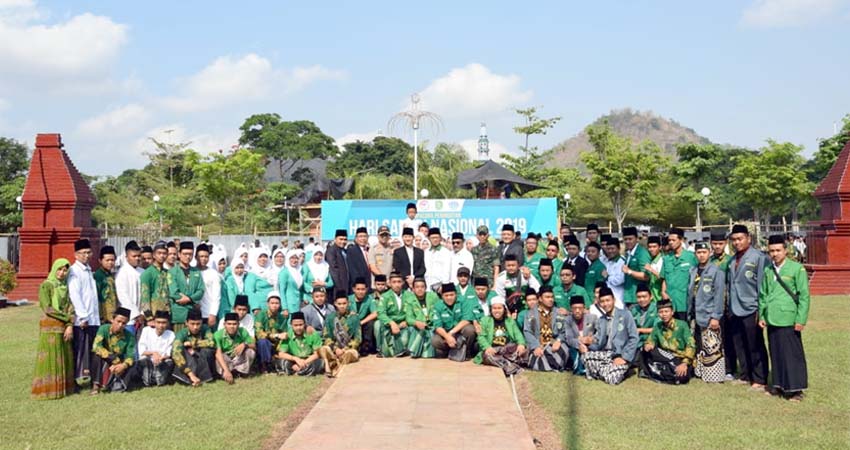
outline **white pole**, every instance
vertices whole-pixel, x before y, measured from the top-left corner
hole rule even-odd
[[[414,145],[414,199],[417,200],[418,198],[418,135],[418,123],[414,123],[413,129]]]

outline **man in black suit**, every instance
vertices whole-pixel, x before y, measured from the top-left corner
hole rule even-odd
[[[506,224],[502,226],[501,237],[502,239],[498,247],[500,258],[500,272],[505,270],[505,266],[504,263],[506,255],[514,255],[519,263],[520,266],[523,266],[525,262],[524,246],[522,241],[516,237],[514,226],[510,224]]]
[[[347,260],[348,256],[346,248],[347,238],[347,231],[343,229],[336,230],[334,239],[329,245],[325,257],[325,259],[329,266],[329,272],[335,286],[346,289],[350,286]]]
[[[412,288],[413,280],[416,278],[424,277],[425,274],[424,251],[413,246],[414,237],[412,228],[404,228],[402,235],[403,246],[393,251],[393,271],[399,273],[407,282],[408,286]]]
[[[348,275],[351,285],[346,285],[349,294],[353,293],[352,288],[356,279],[371,280],[371,274],[368,264],[368,232],[365,227],[361,227],[356,230],[354,243],[348,246],[347,251],[348,259],[347,257]],[[335,289],[343,289],[343,287],[335,285]]]
[[[585,287],[585,276],[588,269],[589,265],[586,259],[580,255],[581,250],[578,239],[573,235],[569,236],[565,245],[567,251],[567,255],[564,261],[565,264],[573,265],[575,278],[574,282],[580,286]],[[589,287],[590,291],[595,287]]]

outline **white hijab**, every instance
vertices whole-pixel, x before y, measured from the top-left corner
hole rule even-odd
[[[267,250],[261,247],[252,249],[249,253],[249,258],[251,265],[251,272],[263,279],[271,285],[274,286],[276,277],[273,268],[272,270],[273,264],[268,260],[265,266],[260,266],[259,261],[259,257],[264,254],[267,255],[269,254]]]
[[[231,262],[231,268],[232,266],[232,262],[237,260],[242,261],[242,255],[248,255],[249,251],[246,245],[243,243],[235,250],[233,258]],[[249,261],[244,262],[244,267],[246,272],[250,271],[250,266]]]
[[[307,262],[307,266],[313,276],[315,280],[325,281],[328,275],[329,271],[329,265],[324,259],[324,249],[317,249],[313,254],[309,261]],[[322,260],[320,263],[316,263],[314,259],[317,253],[322,253]]]
[[[274,281],[273,285],[275,289],[279,290],[278,282],[278,278],[280,273],[287,265],[286,254],[282,248],[277,248],[272,254],[270,261],[270,269],[274,277]],[[284,262],[283,266],[276,266],[274,259],[278,254],[284,255]]]
[[[293,249],[286,252],[285,262],[285,266],[299,289],[300,289],[303,283],[303,280],[300,263],[293,267],[289,261],[291,257],[300,257],[300,250]]]
[[[239,265],[243,265],[244,269],[245,263],[238,256],[231,261],[230,265],[231,271],[231,275],[235,282],[240,293],[244,291],[244,285],[245,271],[242,276],[237,276],[235,273],[235,268]]]

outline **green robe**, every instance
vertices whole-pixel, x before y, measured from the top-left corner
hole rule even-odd
[[[690,365],[694,362],[696,351],[696,344],[692,333],[687,323],[677,319],[672,319],[670,327],[666,326],[663,321],[658,321],[645,342],[672,353],[676,356],[682,359],[685,364]]]
[[[648,271],[649,279],[648,286],[649,286],[653,301],[661,300],[662,288],[662,280],[660,276],[656,276],[652,273]],[[650,264],[657,263],[659,259],[664,260],[664,254],[660,252],[656,257],[650,260]],[[663,269],[663,263],[662,265],[662,271]]]
[[[465,292],[462,292],[462,287],[457,283],[455,284],[457,295],[458,301],[462,301],[466,299],[473,299],[477,298],[477,293],[476,295],[475,289],[472,283],[467,284]]]
[[[516,322],[511,317],[506,317],[504,323],[505,327],[503,335],[496,336],[494,324],[495,322],[492,317],[488,316],[480,320],[481,332],[477,338],[478,345],[480,350],[473,360],[474,364],[482,364],[484,351],[494,345],[494,339],[499,338],[498,345],[505,345],[509,343],[526,346],[526,342],[523,333],[519,328]],[[504,339],[504,343],[500,342]]]
[[[182,353],[185,348],[185,342],[190,342],[192,348],[196,350],[204,348],[214,349],[216,345],[213,337],[213,333],[204,323],[197,335],[192,335],[187,327],[176,332],[174,341],[172,345],[172,356],[175,366],[174,370],[187,374],[191,371],[186,365],[186,360]]]
[[[313,288],[312,284],[315,278],[306,263],[302,267],[303,280],[302,289],[302,300],[306,303],[312,303],[312,292]],[[325,282],[325,289],[329,292],[333,292],[333,281],[329,270],[328,274],[323,281]]]
[[[223,327],[214,333],[213,337],[216,347],[229,356],[234,357],[236,356],[234,352],[235,347],[241,344],[254,344],[254,339],[245,328],[239,327],[234,335],[228,335],[226,328]]]
[[[254,326],[256,339],[268,339],[269,334],[279,334],[287,331],[289,324],[288,318],[285,318],[279,310],[277,314],[271,315],[267,309],[266,311],[262,311],[255,316]]]
[[[413,326],[416,321],[427,323],[429,329],[431,327],[434,307],[440,300],[436,293],[430,291],[426,291],[425,299],[425,306],[423,307],[421,302],[412,291],[408,290],[403,293],[402,297],[405,313],[406,320],[409,326]]]
[[[267,307],[267,294],[273,290],[273,286],[264,279],[253,273],[248,273],[245,279],[245,293],[249,298],[249,306],[251,311],[258,310],[265,310]]]
[[[535,253],[530,258],[527,253],[524,254],[525,260],[524,266],[529,268],[530,272],[539,280],[539,267],[540,261],[544,256],[539,253]]]
[[[100,321],[103,323],[111,322],[114,313],[117,307],[118,302],[116,293],[114,276],[99,267],[93,274],[96,284],[98,296]]]
[[[167,270],[157,268],[155,265],[151,265],[140,275],[140,304],[141,310],[144,314],[146,319],[151,320],[157,311],[163,311],[170,312],[170,296]]]
[[[219,320],[223,318],[226,313],[232,312],[235,301],[236,295],[245,295],[245,283],[246,274],[242,275],[243,282],[242,289],[239,288],[235,280],[235,275],[231,275],[226,277],[222,294],[218,316]]]
[[[109,361],[114,365],[122,363],[132,366],[134,361],[136,346],[134,335],[124,328],[120,329],[117,334],[110,333],[111,324],[103,324],[98,329],[95,336],[92,347],[92,352],[107,361]]]
[[[603,277],[602,272],[606,270],[606,266],[600,261],[602,260],[597,259],[591,264],[589,266],[585,276],[585,284],[584,286],[588,292],[592,294],[595,289],[596,283],[600,281],[606,281],[607,277]]]
[[[777,281],[772,264],[765,267],[765,272],[759,293],[759,317],[771,326],[780,327],[788,327],[797,324],[806,325],[810,304],[810,297],[807,274],[803,265],[786,257],[785,261],[779,271],[779,275],[792,292],[798,295],[797,303]]]
[[[406,321],[407,317],[406,307],[407,305],[404,301],[404,293],[402,293],[402,304],[400,308],[397,304],[395,294],[391,289],[383,294],[380,301],[377,306],[378,318],[383,327],[389,328],[389,323],[392,322],[399,324]]]
[[[167,278],[169,289],[169,294],[171,301],[171,320],[172,324],[181,324],[185,323],[188,312],[198,305],[204,294],[204,282],[200,271],[195,267],[190,267],[188,280],[179,264],[168,271]],[[182,295],[186,295],[191,301],[183,306],[175,302],[180,299]]]
[[[634,250],[634,256],[626,255],[626,266],[632,271],[648,274],[644,267],[651,259],[649,252],[641,245],[637,244]],[[625,304],[632,304],[636,303],[636,289],[639,281],[628,274],[624,274],[625,281],[623,299]]]
[[[450,306],[442,300],[434,305],[431,318],[434,329],[442,328],[448,332],[460,322],[465,320],[471,323],[474,319],[472,309],[469,303],[464,304],[457,301]]]
[[[664,261],[661,276],[665,281],[667,285],[667,293],[673,304],[674,312],[687,312],[688,289],[690,282],[690,268],[698,265],[698,262],[693,252],[683,249],[678,258],[674,253],[667,256]]]
[[[593,299],[584,288],[574,283],[572,283],[569,289],[565,291],[563,285],[560,285],[555,288],[553,292],[555,296],[555,306],[561,308],[570,309],[570,301],[573,296],[581,296],[584,298],[585,306],[589,308],[593,304]]]
[[[360,302],[358,302],[353,294],[349,296],[349,308],[351,312],[357,315],[359,321],[361,321],[371,314],[377,312],[377,308],[376,301],[372,295],[367,294],[365,298]]]
[[[340,317],[336,311],[327,314],[322,333],[324,344],[333,348],[339,348],[338,343],[336,340],[334,332],[337,322],[340,324],[351,339],[346,347],[350,349],[358,350],[362,339],[362,334],[360,324],[360,320],[356,314],[350,312],[344,317]]]
[[[322,345],[322,338],[318,332],[306,333],[299,337],[290,330],[288,333],[288,338],[280,342],[277,348],[278,352],[283,352],[295,357],[304,359],[310,356],[318,350]]]
[[[638,304],[631,305],[630,311],[636,323],[636,328],[653,328],[658,321],[657,306],[655,301],[651,301],[645,310],[641,308]],[[639,333],[639,343],[642,348],[649,335],[649,333]]]
[[[301,272],[302,276],[302,285],[299,287],[288,268],[284,267],[278,274],[278,291],[281,296],[281,308],[292,313],[300,310],[304,292],[303,288],[306,286],[303,271]]]
[[[483,317],[487,316],[477,296],[477,295],[470,299],[464,299],[464,302],[468,303],[468,307],[472,312],[473,321],[480,321]],[[489,311],[491,299],[498,295],[492,290],[487,293],[485,300],[485,303]]]

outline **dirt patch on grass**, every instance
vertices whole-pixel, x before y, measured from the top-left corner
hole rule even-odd
[[[518,398],[521,407],[530,432],[538,449],[545,450],[563,450],[562,441],[548,413],[538,404],[534,401],[529,380],[525,377],[521,375],[515,378]]]
[[[319,385],[306,400],[302,401],[286,418],[275,425],[270,436],[264,442],[261,447],[262,450],[279,450],[287,439],[309,413],[315,405],[333,383],[334,379],[321,376],[322,379]]]

